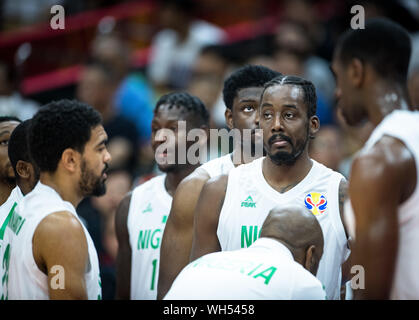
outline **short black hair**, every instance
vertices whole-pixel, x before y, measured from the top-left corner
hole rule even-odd
[[[15,173],[15,175],[18,179],[19,176],[16,169],[17,162],[20,160],[32,163],[33,160],[30,154],[29,143],[29,137],[28,133],[31,122],[31,118],[20,123],[13,131],[10,137],[8,147],[8,154],[10,161]]]
[[[341,62],[345,65],[353,58],[358,58],[364,63],[368,63],[381,76],[392,80],[406,82],[411,53],[411,41],[408,32],[400,25],[386,18],[374,18],[366,21],[365,25],[365,29],[347,30],[339,39],[337,45],[337,56]]]
[[[237,96],[237,92],[242,89],[252,87],[263,87],[265,83],[282,74],[272,70],[266,67],[257,65],[247,65],[240,68],[234,72],[226,79],[224,83],[223,94],[224,103],[228,109],[232,110],[234,98]]]
[[[62,99],[64,100],[53,101],[42,107],[34,116],[30,128],[30,136],[29,141],[31,154],[35,162],[38,166],[41,172],[55,172],[60,159],[64,150],[68,148],[72,148],[82,153],[86,144],[89,140],[91,136],[91,130],[101,124],[102,120],[100,114],[93,108],[86,104],[76,100]]]
[[[9,122],[13,121],[21,123],[22,121],[18,118],[14,116],[0,116],[0,123],[5,122]]]
[[[309,119],[316,114],[317,108],[317,98],[315,86],[312,82],[300,77],[291,75],[292,76],[281,76],[277,77],[265,84],[264,89],[262,95],[262,97],[267,88],[278,85],[293,85],[301,87],[304,93],[304,102],[307,107],[307,115]]]
[[[199,126],[203,125],[208,126],[209,122],[209,113],[203,102],[197,97],[185,92],[173,92],[164,95],[159,99],[156,105],[155,110],[155,114],[157,113],[160,106],[166,104],[171,108],[175,107],[184,109],[186,113],[191,113],[196,121],[196,124]]]

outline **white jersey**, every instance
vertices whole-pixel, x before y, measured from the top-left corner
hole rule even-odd
[[[248,248],[231,251],[225,251],[208,254],[192,262],[180,272],[164,300],[170,300],[273,300],[324,300],[326,295],[319,280],[295,261],[289,249],[276,240],[268,238],[259,238]]]
[[[361,153],[370,150],[384,135],[393,137],[403,142],[406,147],[411,153],[415,160],[417,176],[416,187],[412,195],[403,203],[398,208],[398,215],[399,239],[396,266],[391,295],[391,299],[419,299],[419,278],[418,274],[419,264],[419,253],[417,249],[419,241],[419,212],[418,208],[419,198],[419,112],[396,110],[383,119],[381,123],[377,126],[361,151]]]
[[[166,192],[165,183],[166,174],[156,177],[135,188],[132,193],[128,215],[127,224],[129,235],[129,239],[132,252],[131,267],[131,299],[140,300],[157,300],[157,287],[159,271],[160,250],[163,234],[168,216],[170,212],[172,201],[172,197]]]
[[[232,160],[232,155],[231,153],[221,157],[211,160],[203,164],[194,171],[197,172],[204,172],[209,175],[210,179],[211,178],[221,175],[226,174],[232,169],[235,167]]]
[[[280,193],[271,187],[264,178],[262,171],[263,157],[248,164],[242,165],[230,171],[228,178],[228,183],[224,203],[220,213],[217,234],[222,251],[249,247],[260,235],[261,228],[270,210],[276,207],[285,207],[291,205],[301,205],[307,207],[316,217],[322,229],[324,238],[324,248],[323,255],[320,261],[317,277],[324,285],[328,299],[339,299],[341,283],[341,264],[347,259],[349,252],[345,232],[340,216],[338,193],[340,182],[344,177],[340,174],[313,160],[313,166],[304,179],[290,190],[284,193]]]
[[[39,269],[34,259],[33,255],[32,242],[33,236],[40,222],[48,215],[57,212],[64,211],[71,212],[77,219],[83,228],[85,236],[87,241],[89,262],[85,276],[85,280],[88,299],[101,299],[101,284],[98,259],[96,250],[92,240],[87,230],[77,215],[75,208],[70,202],[64,201],[54,189],[39,182],[35,188],[21,200],[15,211],[18,217],[16,224],[17,231],[10,248],[10,262],[8,287],[9,295],[9,299],[28,300],[44,300],[49,299],[49,293],[48,276]],[[51,272],[57,273],[57,270],[48,270]]]
[[[13,238],[13,234],[9,232],[6,232],[6,228],[12,228],[21,224],[16,224],[17,215],[13,213],[15,213],[15,209],[17,205],[24,196],[17,185],[11,192],[10,196],[3,205],[0,206],[0,277],[1,281],[0,286],[0,300],[7,300],[8,298],[7,286],[8,280],[8,275],[10,256],[10,248],[11,242]],[[13,233],[17,233],[19,231],[16,227],[13,229],[11,229]]]

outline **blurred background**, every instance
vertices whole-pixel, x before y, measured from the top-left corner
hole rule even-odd
[[[105,129],[109,136],[109,150],[113,158],[107,183],[108,191],[104,197],[84,199],[77,209],[91,234],[99,254],[104,299],[113,299],[115,289],[114,262],[117,246],[113,221],[116,208],[126,192],[158,173],[150,146],[151,124],[155,102],[162,94],[175,90],[185,90],[201,98],[210,111],[212,128],[225,128],[222,89],[224,79],[237,68],[246,64],[261,64],[283,73],[302,76],[315,84],[318,97],[318,114],[322,127],[310,146],[311,157],[348,177],[352,157],[365,141],[371,130],[367,123],[363,128],[351,129],[346,126],[334,107],[334,79],[329,67],[337,37],[350,26],[352,15],[349,11],[353,5],[363,5],[367,17],[385,16],[401,24],[411,33],[414,49],[412,56],[408,83],[412,104],[419,107],[419,0],[257,0],[118,0],[0,0],[0,115],[15,115],[22,119],[30,118],[43,103],[62,98],[76,98],[95,107],[103,116]],[[58,4],[64,7],[65,13],[65,29],[52,30],[50,23],[52,18],[51,7]]]

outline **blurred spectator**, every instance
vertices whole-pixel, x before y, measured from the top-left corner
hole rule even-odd
[[[334,126],[322,126],[316,135],[314,140],[311,140],[309,147],[310,157],[328,167],[336,171],[340,171],[340,167],[343,156],[342,135],[339,128]]]
[[[85,65],[81,73],[77,89],[77,95],[78,99],[92,106],[101,113],[103,119],[104,127],[108,136],[108,149],[112,157],[110,168],[126,169],[130,174],[135,175],[137,170],[138,148],[139,148],[138,139],[138,133],[133,122],[123,116],[116,114],[113,104],[113,99],[118,83],[112,69],[100,62],[94,61]]]
[[[411,105],[416,108],[419,108],[419,65],[415,68],[413,68],[409,75],[408,84],[409,95],[411,100]]]
[[[39,107],[39,106],[36,102],[29,100],[23,98],[19,92],[18,78],[15,68],[0,61],[0,114],[5,115],[14,116],[22,120],[25,120],[30,118],[35,114]]]
[[[222,97],[222,92],[224,80],[228,69],[228,62],[222,54],[223,47],[219,45],[211,45],[203,48],[199,54],[192,67],[191,79],[190,79],[187,91],[191,94],[200,98],[207,108],[210,114],[210,128],[220,128],[225,127],[225,116],[224,118],[225,106]]]
[[[107,191],[105,195],[101,197],[93,197],[85,199],[81,202],[77,208],[77,212],[91,235],[97,251],[99,260],[102,285],[102,296],[104,300],[109,300],[114,299],[115,291],[115,262],[118,246],[116,238],[114,223],[114,218],[118,205],[125,195],[131,190],[132,184],[132,178],[128,172],[121,170],[109,172],[106,184]]]
[[[220,28],[203,21],[194,19],[195,7],[195,1],[189,0],[163,0],[159,12],[159,22],[162,30],[156,34],[152,41],[150,60],[148,70],[148,74],[150,78],[157,87],[175,89],[184,89],[189,81],[191,66],[198,54],[201,48],[206,45],[220,43],[224,37],[224,33]]]

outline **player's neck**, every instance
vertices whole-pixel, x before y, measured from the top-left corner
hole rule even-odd
[[[271,160],[268,156],[264,158],[262,165],[262,172],[265,179],[269,185],[276,190],[281,193],[287,192],[295,186],[305,178],[311,169],[313,164],[312,160],[309,158],[307,148],[296,161],[292,166],[284,165],[278,165]]]
[[[193,172],[199,165],[189,165],[184,169],[177,172],[171,172],[167,173],[165,180],[165,187],[167,192],[173,197],[177,187],[182,180],[187,176]]]
[[[398,84],[381,81],[376,84],[372,89],[370,94],[367,95],[367,109],[368,117],[370,121],[373,125],[375,127],[389,114],[395,110],[399,109],[404,110],[408,110],[409,106],[406,88]]]
[[[0,205],[2,205],[7,200],[11,193],[11,192],[16,185],[7,181],[0,181]]]
[[[76,187],[70,182],[68,178],[63,179],[63,177],[58,173],[60,172],[56,172],[52,174],[47,172],[41,172],[40,177],[40,181],[41,183],[50,187],[56,191],[64,201],[68,201],[76,208],[82,199],[82,197],[79,193]]]

